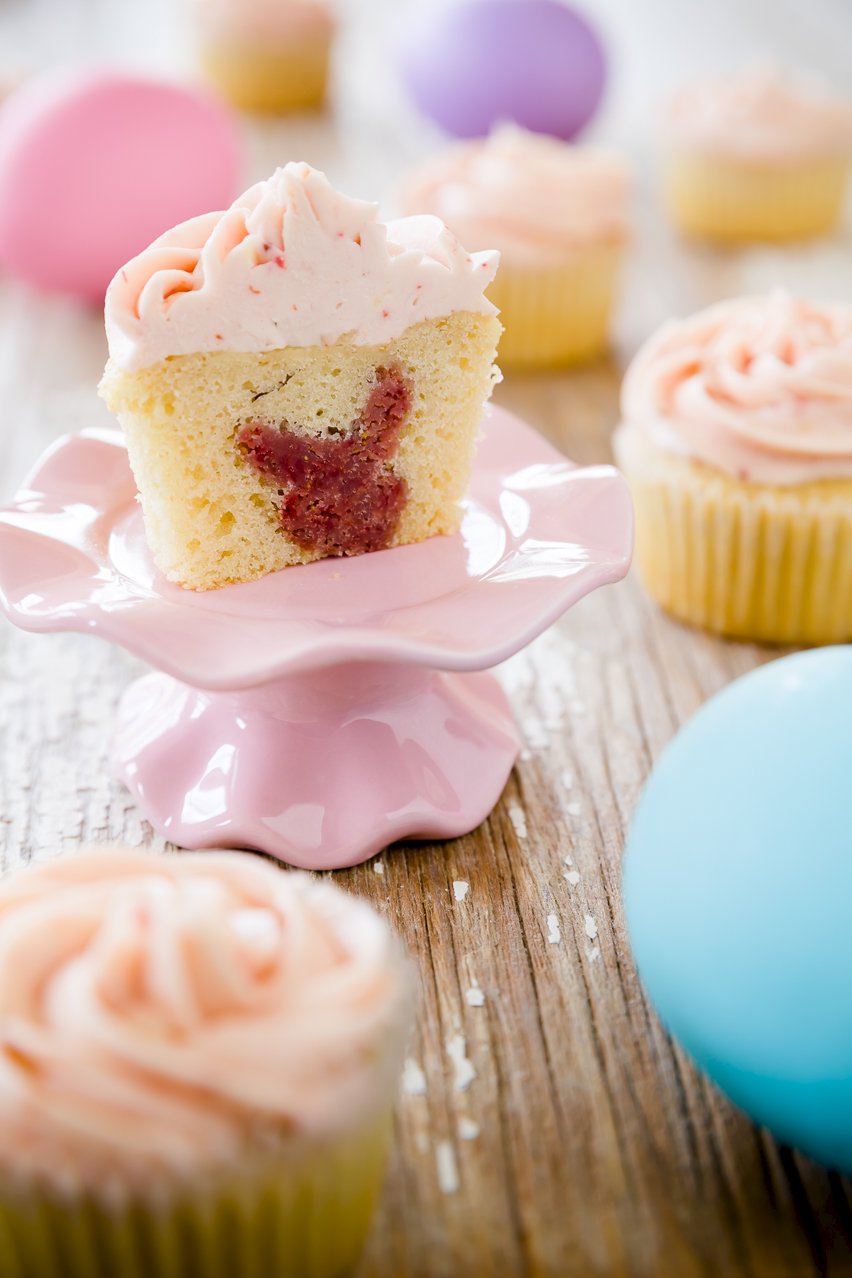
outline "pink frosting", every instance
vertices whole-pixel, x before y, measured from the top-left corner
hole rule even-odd
[[[495,275],[499,258],[495,251],[468,254],[437,217],[422,216],[381,223],[376,205],[345,197],[334,189],[323,174],[302,163],[290,163],[240,197],[227,212],[202,215],[167,232],[117,273],[107,291],[105,317],[111,359],[127,372],[143,368],[171,356],[211,350],[264,351],[289,346],[328,345],[346,336],[359,345],[381,345],[394,339],[413,323],[462,311],[496,313],[483,294]]]
[[[675,145],[745,160],[782,161],[852,152],[852,102],[831,94],[821,86],[803,78],[795,78],[771,69],[758,68],[725,77],[700,79],[679,92],[669,105],[666,122],[668,137]]]
[[[406,966],[386,924],[364,904],[326,883],[280,870],[248,854],[208,853],[163,857],[117,849],[73,855],[23,871],[0,886],[0,1166],[14,1177],[36,1177],[56,1187],[114,1192],[153,1185],[168,1177],[223,1170],[267,1137],[319,1136],[337,1131],[392,1099],[409,992]]]
[[[498,129],[485,140],[461,144],[422,165],[404,180],[398,200],[404,213],[435,213],[471,248],[495,244],[506,260],[547,261],[588,242],[623,238],[627,231],[630,180],[623,159],[611,152],[574,146],[508,125]]]
[[[852,476],[852,304],[815,304],[780,292],[722,302],[686,320],[668,322],[640,349],[625,378],[621,395],[624,425],[643,430],[655,443],[742,479],[766,484],[791,485],[822,479]]]
[[[328,39],[333,32],[335,23],[330,7],[324,0],[193,0],[192,6],[200,30],[206,37],[244,45],[271,42],[289,44],[306,39]]]

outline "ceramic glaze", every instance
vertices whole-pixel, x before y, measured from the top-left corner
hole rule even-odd
[[[496,804],[518,751],[518,737],[504,692],[484,670],[516,652],[589,591],[625,576],[632,551],[632,513],[625,483],[611,466],[577,468],[516,418],[498,409],[487,418],[460,533],[394,549],[287,569],[256,581],[196,594],[166,582],[152,565],[122,437],[117,432],[92,432],[61,441],[44,457],[9,509],[0,513],[0,603],[14,623],[34,631],[75,630],[99,633],[148,660],[160,670],[131,686],[121,706],[114,750],[115,765],[156,829],[183,846],[250,845],[306,868],[333,868],[360,862],[391,841],[406,837],[449,838],[472,830]]]

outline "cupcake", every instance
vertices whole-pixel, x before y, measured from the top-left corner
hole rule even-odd
[[[488,294],[500,310],[505,330],[499,349],[502,366],[532,369],[574,364],[594,358],[605,349],[617,281],[627,239],[629,180],[625,164],[615,153],[572,145],[506,125],[484,140],[460,144],[411,172],[401,187],[399,199],[403,213],[432,213],[440,217],[470,248],[496,247],[501,253],[500,271]]]
[[[65,1273],[97,1278],[171,1274],[336,1278],[350,1272],[363,1241],[381,1179],[410,1000],[406,969],[388,928],[368,907],[322,881],[282,871],[245,854],[209,853],[164,857],[118,849],[72,855],[21,872],[0,884],[0,1251],[4,1272],[23,1278],[52,1278]]]
[[[825,233],[835,225],[841,212],[852,147],[852,104],[807,81],[769,70],[753,70],[721,78],[700,80],[681,91],[668,106],[665,124],[664,194],[672,219],[685,234],[722,241],[791,240]]]
[[[483,409],[496,376],[494,360],[500,329],[494,306],[483,295],[498,266],[495,252],[468,254],[436,217],[417,217],[381,224],[376,206],[347,198],[333,189],[324,175],[303,164],[289,164],[236,200],[230,211],[199,217],[168,232],[118,273],[106,293],[106,323],[110,355],[100,391],[123,425],[154,561],[169,579],[198,590],[258,577],[275,570],[323,557],[358,554],[457,531]]]
[[[777,293],[722,302],[684,321],[670,321],[642,347],[626,374],[622,395],[622,423],[615,435],[615,455],[631,486],[636,509],[638,565],[649,592],[676,618],[724,635],[767,642],[815,644],[852,640],[852,305],[821,305]]]
[[[319,107],[326,93],[330,49],[336,23],[326,0],[191,0],[199,60],[206,78],[237,108],[256,112],[279,113]]]

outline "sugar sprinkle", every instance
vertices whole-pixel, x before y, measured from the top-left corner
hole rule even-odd
[[[508,813],[516,834],[519,839],[525,839],[528,833],[525,813],[519,805],[515,804],[511,804],[508,809]]]
[[[427,1091],[426,1077],[420,1065],[413,1058],[407,1058],[404,1063],[402,1082],[402,1086],[404,1093],[410,1096],[424,1096]]]
[[[466,1054],[466,1040],[464,1035],[456,1034],[446,1042],[447,1053],[453,1063],[454,1071],[454,1086],[457,1091],[466,1091],[476,1077],[476,1070]]]
[[[456,1193],[459,1187],[459,1181],[458,1172],[454,1149],[450,1141],[440,1141],[436,1148],[436,1163],[439,1187],[443,1194],[448,1195]]]

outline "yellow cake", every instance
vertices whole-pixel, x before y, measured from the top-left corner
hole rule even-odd
[[[118,274],[106,296],[110,357],[100,391],[124,428],[154,560],[168,578],[193,589],[208,589],[326,556],[358,554],[457,530],[483,409],[496,375],[494,357],[501,326],[483,293],[497,269],[495,253],[467,254],[436,218],[408,218],[383,226],[374,207],[337,194],[322,173],[293,163],[247,193],[225,214],[196,219],[170,232]]]
[[[804,80],[769,70],[757,70],[697,81],[677,94],[667,109],[664,195],[674,223],[687,235],[729,242],[756,240],[783,241],[823,234],[833,228],[841,212],[852,151],[852,104]]]
[[[730,637],[790,644],[819,644],[852,640],[852,305],[819,305],[778,293],[722,303],[684,321],[671,321],[648,341],[627,372],[622,395],[623,421],[615,436],[615,455],[630,485],[636,512],[636,561],[647,589],[662,606],[680,620]]]
[[[401,187],[399,199],[403,213],[436,213],[471,247],[495,246],[501,253],[501,269],[488,294],[500,311],[505,330],[498,350],[504,368],[531,369],[563,366],[592,360],[607,347],[611,315],[627,240],[629,177],[620,156],[591,148],[571,145],[506,125],[485,140],[461,143],[409,173]]]
[[[325,96],[329,69],[329,56],[336,24],[326,0],[192,0],[199,63],[206,77],[236,108],[263,113],[281,113],[320,106]]]

